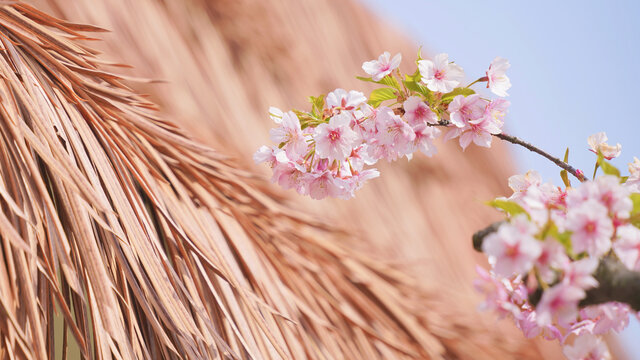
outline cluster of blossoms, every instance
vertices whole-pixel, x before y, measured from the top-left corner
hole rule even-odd
[[[562,188],[543,182],[539,174],[533,171],[509,178],[509,185],[514,192],[509,199],[495,199],[493,205],[509,213],[507,221],[482,241],[482,250],[489,258],[491,272],[478,268],[480,276],[476,283],[477,288],[488,297],[482,308],[496,310],[500,315],[511,317],[527,337],[543,336],[547,339],[556,339],[565,345],[565,355],[570,359],[606,359],[610,357],[606,345],[598,336],[613,330],[619,333],[628,323],[629,315],[634,313],[627,304],[611,302],[583,307],[578,306],[586,297],[588,290],[598,287],[598,281],[592,276],[603,258],[617,259],[631,271],[640,271],[640,212],[638,186],[640,182],[640,159],[629,165],[631,176],[620,178],[618,170],[604,160],[620,155],[620,145],[609,146],[604,132],[589,137],[590,150],[599,155],[596,170],[601,167],[606,174],[591,181],[582,182],[579,186]]]
[[[621,145],[610,146],[604,133],[595,134],[587,139],[591,149],[598,157],[593,181],[587,181],[583,173],[568,166],[566,154],[563,162],[520,140],[501,133],[509,102],[501,98],[490,100],[476,93],[470,86],[483,81],[494,95],[505,97],[511,84],[506,72],[510,65],[506,59],[496,57],[484,75],[466,86],[461,85],[465,73],[460,66],[450,61],[447,54],[436,55],[433,60],[418,58],[414,74],[402,74],[399,69],[402,56],[384,52],[378,59],[365,62],[361,68],[371,77],[357,77],[361,80],[383,85],[366,97],[362,92],[337,89],[324,96],[310,97],[311,111],[283,111],[271,107],[269,116],[277,125],[270,133],[274,146],[262,146],[253,157],[257,163],[267,162],[273,170],[272,180],[286,189],[292,188],[317,200],[327,197],[350,198],[368,180],[380,175],[372,166],[382,159],[393,161],[403,157],[410,159],[417,150],[430,157],[436,153],[435,140],[442,136],[444,141],[457,138],[463,150],[472,143],[490,148],[493,136],[536,150],[563,168],[561,173],[565,188],[544,183],[536,172],[510,177],[509,184],[515,193],[509,198],[497,198],[491,204],[507,213],[507,218],[496,230],[483,238],[481,249],[489,257],[490,271],[478,269],[480,276],[475,285],[487,298],[482,308],[495,310],[503,317],[511,317],[527,337],[539,336],[562,343],[568,359],[609,359],[610,355],[601,335],[613,330],[619,331],[626,327],[630,314],[636,314],[629,304],[602,300],[587,302],[590,291],[599,289],[600,285],[594,275],[604,262],[612,259],[633,272],[640,272],[640,160],[636,158],[629,166],[630,175],[625,177],[607,161],[620,155]],[[568,171],[582,182],[579,186],[571,187]],[[603,176],[594,178],[599,167],[605,172]]]
[[[421,59],[420,54],[416,63],[418,68],[412,75],[403,75],[398,69],[401,59],[400,53],[393,58],[386,52],[376,60],[365,62],[361,68],[372,77],[359,79],[384,85],[372,92],[368,100],[362,92],[337,89],[324,96],[309,98],[313,108],[310,112],[292,111],[284,112],[276,108],[270,108],[270,117],[278,125],[269,133],[274,146],[263,146],[253,155],[256,163],[267,162],[273,169],[272,180],[286,189],[293,188],[299,193],[317,199],[328,197],[351,198],[365,181],[379,176],[379,172],[371,166],[381,159],[393,161],[403,157],[410,159],[417,150],[430,157],[437,152],[434,142],[447,129],[444,140],[458,138],[463,149],[473,143],[485,147],[491,146],[492,135],[500,134],[509,102],[503,99],[487,100],[468,87],[460,86],[464,74],[461,67],[449,61],[447,54],[439,54],[432,60]],[[487,87],[494,93],[504,97],[511,84],[505,73],[510,64],[504,59],[496,58],[491,64],[485,76],[473,82],[487,82]],[[383,102],[393,102],[387,106]]]

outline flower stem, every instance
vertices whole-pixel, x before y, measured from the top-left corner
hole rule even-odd
[[[577,170],[568,164],[538,148],[533,145],[522,140],[516,137],[502,133],[492,135],[506,141],[521,146],[546,158],[554,163],[558,166],[574,176],[580,181],[583,182],[587,180],[584,175],[577,172]]]
[[[469,88],[473,85],[479,82],[487,81],[487,78],[486,77],[483,77],[479,78],[474,81],[465,87],[468,88]]]

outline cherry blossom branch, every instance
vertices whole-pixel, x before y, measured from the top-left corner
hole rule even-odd
[[[614,301],[628,304],[634,311],[640,311],[640,272],[632,271],[627,268],[618,259],[613,256],[607,256],[600,261],[598,267],[593,276],[598,282],[598,286],[586,291],[586,297],[580,301],[579,306],[584,307],[592,305],[596,305]],[[473,234],[472,238],[474,250],[482,253],[482,245],[485,238],[490,234],[496,232],[505,221],[498,221]],[[542,289],[537,289],[540,290],[532,293],[529,299],[532,305],[536,306],[539,301],[542,294]]]
[[[501,133],[492,135],[496,137],[513,144],[521,146],[546,158],[575,177],[580,181],[583,182],[587,180],[585,176],[578,170],[571,166],[565,162],[553,156],[541,149],[514,136],[509,135],[507,134]],[[448,127],[451,123],[447,120],[443,120],[435,124],[428,124],[431,126]],[[402,113],[404,113],[404,109],[402,109]]]
[[[362,68],[369,76],[357,79],[382,85],[367,96],[358,91],[337,89],[325,95],[309,97],[311,111],[269,109],[269,116],[277,126],[270,130],[271,146],[262,146],[254,155],[254,161],[269,164],[273,173],[272,181],[318,200],[326,197],[351,198],[365,182],[379,176],[379,171],[371,166],[380,160],[394,161],[420,152],[429,157],[436,153],[435,140],[442,136],[444,141],[456,139],[463,150],[472,144],[489,148],[494,137],[522,147],[543,157],[560,167],[564,188],[543,182],[541,176],[535,171],[509,177],[509,186],[515,192],[508,198],[497,198],[487,204],[505,212],[506,220],[495,223],[473,235],[473,247],[490,257],[491,271],[478,270],[479,277],[473,285],[487,296],[483,308],[496,310],[502,316],[510,316],[528,338],[541,334],[548,339],[556,339],[565,345],[565,354],[571,358],[607,358],[607,351],[596,336],[611,330],[621,331],[632,310],[640,311],[640,260],[636,252],[640,244],[640,158],[629,165],[630,176],[621,176],[620,171],[607,161],[620,155],[621,145],[608,145],[605,133],[593,134],[587,141],[604,175],[587,182],[583,172],[569,165],[567,155],[562,160],[517,137],[501,133],[510,102],[504,99],[511,84],[506,72],[510,65],[506,59],[495,57],[484,75],[465,87],[460,85],[464,75],[463,68],[449,60],[447,54],[438,54],[431,60],[418,56],[416,72],[404,74],[397,70],[402,57],[385,52],[378,59],[364,62]],[[485,81],[491,92],[500,98],[489,99],[478,94],[470,86]],[[572,187],[568,178],[569,173],[584,184]],[[570,334],[579,335],[572,345],[566,345],[565,341]]]
[[[537,147],[518,138],[514,136],[509,135],[502,133],[492,135],[503,140],[523,147],[530,151],[534,152],[546,158],[575,177],[582,182],[587,180],[585,176],[580,172],[565,162],[551,155]]]

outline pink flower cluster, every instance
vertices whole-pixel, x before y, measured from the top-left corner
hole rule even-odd
[[[446,140],[459,137],[460,146],[464,149],[472,142],[479,146],[490,148],[492,140],[492,135],[500,134],[504,123],[503,120],[506,114],[509,105],[509,101],[502,99],[497,99],[490,102],[481,98],[477,93],[469,96],[457,95],[448,107],[451,123],[456,127],[445,135]]]
[[[640,271],[640,230],[630,221],[635,210],[631,197],[637,185],[627,185],[617,176],[605,175],[564,190],[549,183],[543,183],[539,173],[531,171],[523,175],[512,176],[508,182],[514,193],[507,199],[501,199],[502,203],[515,204],[515,210],[504,224],[483,240],[482,249],[489,259],[492,271],[478,270],[480,276],[475,287],[487,296],[482,308],[496,310],[502,317],[510,316],[527,337],[543,336],[548,339],[556,339],[565,345],[565,355],[571,359],[606,359],[610,356],[603,341],[593,337],[612,331],[621,331],[627,324],[632,311],[628,305],[612,302],[580,309],[578,305],[586,296],[586,291],[599,286],[593,275],[602,257],[614,255],[630,270]],[[528,299],[541,291],[542,295],[534,307]],[[630,169],[638,170],[639,160],[630,165]],[[572,345],[566,340],[575,338]]]
[[[640,168],[640,160],[636,158],[629,166],[629,177],[620,177],[618,170],[606,161],[620,155],[621,145],[608,145],[606,133],[598,133],[588,138],[589,149],[598,155],[596,171],[601,168],[606,175],[571,188],[568,178],[564,175],[565,189],[542,181],[540,175],[532,171],[508,179],[514,193],[508,198],[495,199],[494,205],[508,213],[507,221],[483,240],[482,249],[489,259],[491,270],[477,269],[480,277],[474,285],[487,296],[482,308],[497,311],[501,317],[511,317],[527,337],[539,336],[561,342],[568,359],[607,359],[611,356],[600,336],[610,331],[620,331],[627,325],[632,309],[626,304],[612,302],[580,308],[579,303],[587,297],[587,292],[599,286],[593,275],[604,257],[614,257],[632,271],[640,271]],[[497,96],[506,97],[511,84],[506,72],[510,65],[506,59],[495,57],[484,75],[465,87],[463,68],[451,61],[447,54],[438,54],[431,60],[418,57],[414,74],[403,74],[399,68],[402,56],[385,52],[376,59],[363,63],[362,68],[370,77],[359,79],[381,85],[367,98],[362,92],[337,89],[323,97],[311,97],[312,108],[310,112],[270,109],[270,117],[277,125],[270,133],[274,146],[262,146],[253,157],[257,163],[267,162],[273,170],[272,180],[286,189],[294,188],[298,193],[317,199],[328,197],[349,198],[368,180],[379,176],[379,171],[371,167],[380,160],[394,161],[403,157],[410,159],[417,150],[430,157],[438,152],[434,143],[442,134],[444,141],[457,138],[463,150],[472,143],[482,147],[490,147],[494,135],[501,134],[509,102],[501,98],[490,100],[469,88],[477,82],[486,82],[489,90]],[[570,170],[581,181],[585,179],[583,172]]]
[[[370,81],[387,84],[383,100],[370,105],[362,92],[336,89],[324,98],[314,98],[313,111],[309,113],[297,111],[284,112],[276,108],[270,108],[271,119],[278,125],[270,133],[274,146],[262,146],[253,157],[257,163],[267,162],[273,169],[272,180],[286,189],[293,188],[299,193],[317,199],[328,197],[351,198],[365,181],[380,176],[376,168],[367,168],[381,159],[394,161],[401,157],[412,158],[414,152],[419,151],[430,157],[438,152],[433,142],[443,133],[439,127],[449,128],[444,140],[458,138],[463,150],[472,142],[480,146],[490,147],[493,134],[500,134],[509,102],[502,99],[488,101],[467,88],[462,88],[461,95],[447,97],[447,93],[457,89],[464,75],[461,67],[449,61],[447,54],[438,54],[434,60],[418,60],[419,75],[413,78],[414,88],[409,87],[398,69],[401,59],[400,53],[393,57],[387,51],[377,59],[365,62],[361,68],[371,76]],[[497,57],[488,69],[486,80],[491,91],[505,95],[510,84],[504,72],[508,66],[506,60]],[[379,104],[385,100],[396,100],[390,107]]]
[[[366,103],[366,97],[360,92],[337,89],[326,96],[326,107],[322,110],[327,119],[316,124],[306,123],[304,129],[298,117],[294,112],[283,113],[278,110],[272,110],[273,117],[280,126],[271,130],[271,139],[278,145],[273,147],[262,146],[254,156],[255,162],[267,162],[273,167],[273,180],[286,189],[293,188],[303,195],[308,195],[317,200],[328,196],[343,198],[354,197],[354,191],[360,188],[365,181],[379,176],[379,172],[373,168],[364,168],[376,163],[380,159],[392,161],[404,156],[410,158],[413,152],[418,150],[428,156],[435,154],[436,150],[433,141],[442,133],[439,129],[428,125],[437,122],[437,118],[425,103],[416,97],[410,97],[404,102],[407,112],[404,118],[385,106],[374,108]]]

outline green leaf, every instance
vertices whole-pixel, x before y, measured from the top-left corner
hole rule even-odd
[[[300,121],[301,125],[302,130],[303,129],[307,128],[310,124],[311,123],[316,124],[320,122],[321,122],[321,120],[318,115],[317,115],[313,113],[309,113],[293,109],[295,110],[292,110],[296,115]]]
[[[634,226],[638,228],[640,228],[640,214],[636,214],[635,216],[631,216],[629,219],[629,222]]]
[[[468,96],[476,93],[473,89],[472,89],[464,87],[458,87],[460,88],[456,88],[452,91],[443,95],[442,98],[442,102],[447,103],[452,101],[455,96],[459,95]]]
[[[402,81],[405,87],[409,90],[415,93],[421,94],[429,104],[433,104],[433,96],[431,91],[424,85],[421,82],[422,77],[418,69],[411,75],[405,75],[405,79]]]
[[[616,175],[614,176],[620,177],[620,171],[614,166],[608,162],[604,161],[600,166],[605,174],[612,175]]]
[[[573,234],[569,231],[566,231],[562,233],[556,233],[554,237],[556,238],[559,243],[563,246],[568,254],[572,254],[573,249],[572,251],[571,234]]]
[[[631,213],[632,216],[638,214],[640,214],[640,193],[633,193],[630,195],[631,201],[632,199],[633,207]]]
[[[324,99],[325,95],[321,95],[317,97],[311,96],[310,95],[308,99],[312,106],[312,113],[317,116],[321,115],[324,109]]]
[[[386,76],[378,82],[378,83],[395,88],[395,89],[399,90],[401,89],[400,85],[395,77],[390,75],[388,75]]]
[[[432,92],[425,86],[418,82],[412,81],[403,80],[403,82],[406,88],[411,91],[417,93],[421,95],[430,103],[432,102]]]
[[[420,82],[422,78],[422,76],[419,71],[419,69],[415,69],[417,70],[411,75],[405,75],[405,79],[408,81]]]
[[[371,78],[356,76],[356,78],[362,81],[375,83],[380,84],[394,88],[398,90],[400,90],[400,85],[395,77],[391,76],[392,75],[388,75],[379,80],[380,81],[375,81]]]
[[[572,252],[571,235],[571,231],[567,231],[560,233],[556,225],[551,220],[546,229],[547,229],[543,236],[543,241],[546,237],[550,236],[554,238],[561,244],[570,255]]]
[[[568,163],[569,153],[569,149],[568,146],[565,152],[564,159],[563,161],[566,163]]]
[[[632,199],[633,206],[632,211],[631,209],[629,221],[635,226],[640,228],[640,193],[632,193],[630,196],[631,201]]]
[[[511,216],[515,216],[524,213],[530,220],[530,216],[525,209],[520,206],[520,205],[513,201],[502,199],[495,199],[486,203],[489,204],[488,205],[501,210],[511,215]]]
[[[562,180],[565,185],[566,188],[571,187],[571,184],[568,176],[568,172],[565,170],[563,170],[560,172],[560,176]]]
[[[605,160],[602,154],[599,154],[598,157],[597,163],[604,173],[610,175],[614,175],[618,177],[620,177],[620,171],[614,166]]]
[[[389,100],[397,98],[397,94],[393,89],[389,88],[382,88],[373,90],[369,98],[368,103],[374,107],[378,107],[383,101]]]

